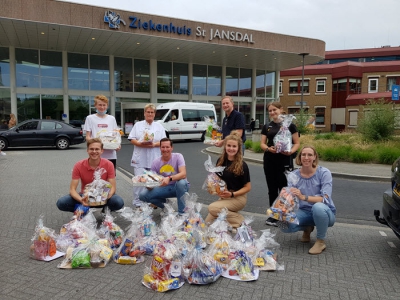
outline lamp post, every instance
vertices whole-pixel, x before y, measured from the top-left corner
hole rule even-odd
[[[303,56],[302,57],[302,75],[301,92],[301,97],[300,108],[302,112],[303,109],[303,102],[304,86],[304,64],[305,56],[310,54],[308,53],[300,53],[299,55]]]

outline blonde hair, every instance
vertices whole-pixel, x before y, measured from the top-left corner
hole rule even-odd
[[[302,152],[305,148],[309,148],[313,150],[314,154],[316,157],[312,164],[312,167],[315,168],[318,166],[319,160],[319,156],[314,146],[309,145],[306,145],[302,146],[300,151],[298,153],[295,160],[295,163],[300,166],[302,165],[301,160],[301,156]]]
[[[233,105],[234,103],[233,98],[230,96],[223,96],[221,99],[221,101],[225,99],[229,99]]]
[[[91,144],[96,143],[100,143],[101,145],[101,149],[103,149],[103,144],[101,139],[99,138],[94,138],[87,140],[87,150]]]
[[[144,108],[144,112],[149,108],[155,111],[156,111],[156,106],[152,103],[148,103],[150,104],[146,104]]]
[[[108,99],[105,95],[96,95],[94,99],[94,104],[96,105],[98,100],[102,101],[106,103],[108,105],[109,100]]]
[[[217,166],[224,166],[226,161],[228,161],[228,155],[226,152],[226,147],[227,141],[232,140],[237,142],[238,144],[238,150],[231,165],[226,169],[228,170],[234,174],[238,176],[242,174],[243,174],[243,161],[242,144],[242,139],[238,132],[236,130],[232,130],[230,134],[231,135],[226,136],[224,140],[223,147],[223,151],[218,162]]]

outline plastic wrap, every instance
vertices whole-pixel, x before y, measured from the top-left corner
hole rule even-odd
[[[121,137],[120,130],[109,131],[105,129],[101,129],[96,135],[97,138],[100,138],[103,144],[103,148],[105,149],[109,149],[114,150],[120,147],[121,145]]]
[[[155,187],[160,186],[164,177],[154,172],[150,171],[145,171],[143,174],[134,176],[132,179],[132,182],[133,186]]]
[[[43,225],[43,216],[40,216],[38,220],[35,228],[35,232],[31,240],[32,242],[30,248],[30,257],[37,260],[48,260],[48,257],[52,257],[56,255],[57,249],[56,243],[57,235],[55,231]]]
[[[291,151],[292,145],[292,134],[289,129],[290,124],[291,124],[293,119],[295,119],[295,116],[291,115],[280,115],[279,118],[282,119],[280,130],[278,132],[275,136],[273,140],[275,146],[276,152],[276,153],[289,152]]]
[[[97,168],[94,172],[94,179],[92,183],[86,185],[84,191],[84,196],[87,197],[87,201],[88,205],[92,207],[105,205],[108,199],[108,195],[112,187],[110,183],[100,178],[106,172],[104,168]]]
[[[204,144],[215,145],[215,143],[222,140],[222,139],[223,133],[222,135],[221,129],[215,121],[215,120],[211,119],[207,116],[204,116],[204,120],[207,127],[204,137]]]
[[[210,155],[209,155],[207,160],[205,161],[204,165],[207,172],[209,172],[205,181],[203,184],[202,188],[203,190],[207,190],[209,194],[216,195],[218,194],[226,188],[226,184],[225,181],[220,178],[216,173],[221,172],[226,168],[223,166],[219,166],[217,167],[213,165]]]
[[[256,255],[252,256],[252,260],[255,267],[256,268],[263,271],[269,271],[284,270],[284,266],[283,262],[278,262],[278,258],[280,257],[280,245],[274,239],[275,234],[274,234],[269,230],[262,230],[262,234],[259,239],[255,240],[254,244],[257,250]]]
[[[139,143],[140,142],[143,144],[152,144],[154,140],[154,133],[152,133],[147,129],[145,129],[142,135],[139,139]]]
[[[97,232],[99,237],[107,239],[109,242],[111,249],[115,250],[116,249],[120,246],[124,238],[124,232],[114,221],[114,217],[112,216],[108,207],[105,208],[105,213],[104,218],[101,225]]]

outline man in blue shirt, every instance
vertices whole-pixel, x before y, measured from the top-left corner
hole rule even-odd
[[[221,105],[226,114],[222,122],[222,129],[223,139],[231,133],[232,130],[236,130],[242,138],[243,144],[243,155],[244,153],[244,142],[246,141],[245,128],[245,120],[243,114],[239,112],[234,109],[234,103],[232,97],[228,96],[224,96],[221,101]],[[221,140],[215,144],[217,147],[221,147],[223,144],[223,140]]]

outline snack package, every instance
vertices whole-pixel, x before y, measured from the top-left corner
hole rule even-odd
[[[152,144],[154,139],[154,133],[152,133],[147,129],[145,129],[143,133],[143,134],[139,140],[142,144]]]
[[[295,117],[294,115],[280,115],[279,118],[282,119],[281,126],[279,131],[275,136],[273,140],[276,149],[276,153],[289,152],[291,151],[292,145],[292,134],[289,129],[289,127]]]
[[[279,221],[287,222],[297,224],[299,224],[298,217],[297,219],[296,213],[299,208],[299,199],[290,192],[290,188],[295,186],[299,179],[293,172],[287,175],[288,187],[283,188],[271,207],[266,211],[267,216],[275,219]]]
[[[152,171],[145,171],[144,174],[133,176],[132,181],[133,186],[139,186],[150,187],[155,187],[160,186],[164,177]]]
[[[256,237],[256,235],[250,225],[253,221],[253,216],[246,216],[241,225],[238,229],[237,227],[237,232],[234,238],[235,241],[239,241],[244,244],[247,245],[251,245]]]
[[[269,229],[266,230],[262,230],[262,234],[259,239],[255,240],[254,244],[257,250],[256,255],[252,256],[253,265],[258,269],[262,271],[269,271],[284,270],[283,262],[278,263],[278,257],[281,255],[279,250],[280,246],[274,239],[275,234],[271,233]]]
[[[90,207],[82,204],[75,204],[75,207],[74,214],[78,220],[81,220],[89,211]]]
[[[210,194],[215,195],[222,191],[226,188],[226,184],[225,181],[220,178],[216,173],[218,172],[222,172],[225,168],[226,167],[222,166],[217,167],[213,165],[210,155],[209,155],[207,160],[204,164],[205,168],[209,173],[202,187],[203,190],[207,190]]]
[[[86,185],[84,191],[84,196],[87,196],[89,206],[93,207],[105,205],[107,201],[108,195],[112,187],[110,183],[100,178],[106,172],[104,168],[97,168],[94,173],[94,179],[92,183]]]
[[[35,228],[35,232],[31,240],[32,242],[30,248],[30,257],[37,260],[47,260],[48,257],[52,257],[56,254],[57,250],[56,242],[57,236],[53,230],[44,226],[43,223],[43,216],[40,216],[38,220]]]
[[[105,215],[102,223],[99,228],[97,232],[99,237],[102,238],[107,239],[109,242],[110,247],[114,250],[118,248],[121,244],[123,240],[124,236],[124,232],[114,221],[114,217],[112,216],[110,211],[108,207],[106,207],[105,210]]]
[[[236,280],[245,281],[250,281],[257,280],[259,275],[259,270],[255,269],[251,259],[245,251],[241,250],[238,250],[230,254],[231,262],[228,269],[222,273],[222,276],[225,277]]]
[[[228,228],[230,228],[230,224],[226,221],[227,213],[228,210],[225,208],[223,208],[218,215],[218,217],[212,224],[208,224],[206,239],[207,244],[212,244],[215,240],[216,237],[221,237],[219,236],[223,233],[227,233],[228,232]]]
[[[222,134],[221,129],[215,121],[214,119],[211,119],[207,116],[203,116],[204,120],[206,125],[207,125],[207,129],[205,133],[204,140],[204,144],[216,145],[215,144],[216,142],[222,140]]]
[[[184,257],[183,262],[183,271],[184,277],[188,283],[193,284],[208,284],[216,281],[220,276],[222,272],[222,268],[213,258],[208,252],[204,251],[201,246],[202,238],[197,229],[196,228],[193,232],[194,239],[196,240],[196,244],[194,248]]]
[[[119,128],[118,130],[109,131],[105,129],[101,129],[96,135],[97,138],[100,138],[103,144],[103,148],[105,149],[109,149],[114,150],[120,147],[121,145],[121,136]]]

